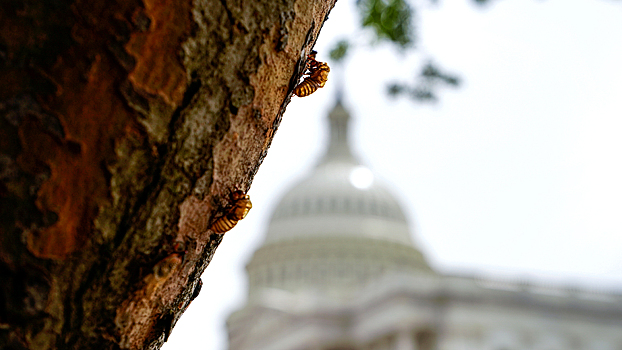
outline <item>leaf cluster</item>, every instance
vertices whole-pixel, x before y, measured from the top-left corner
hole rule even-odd
[[[414,42],[412,23],[413,10],[405,0],[358,0],[357,3],[361,16],[361,24],[363,28],[372,28],[378,41],[387,40],[397,45],[402,48],[406,48]]]
[[[335,47],[330,51],[329,56],[333,61],[338,62],[342,61],[345,57],[348,51],[350,45],[348,40],[342,39],[336,43]]]
[[[434,63],[428,62],[422,69],[419,75],[414,81],[418,82],[414,85],[410,85],[402,83],[393,83],[388,86],[388,91],[389,95],[396,97],[400,95],[405,95],[416,101],[423,102],[436,102],[438,99],[435,93],[439,86],[443,85],[445,86],[456,87],[460,85],[460,80],[457,76],[447,73],[442,72]]]
[[[355,0],[359,12],[361,29],[372,30],[375,42],[387,42],[394,45],[401,50],[413,49],[416,39],[413,20],[416,9],[409,4],[407,0]],[[391,96],[405,95],[418,102],[432,102],[437,101],[435,90],[441,85],[455,87],[459,86],[460,82],[459,77],[444,73],[433,63],[429,63],[422,67],[413,84],[393,83],[389,85],[388,91]],[[336,63],[342,63],[353,47],[353,42],[347,38],[338,41],[330,52],[330,59]],[[479,5],[489,4],[492,0],[470,0]],[[440,0],[427,0],[434,4]]]

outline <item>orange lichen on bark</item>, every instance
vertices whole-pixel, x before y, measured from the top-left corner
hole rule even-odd
[[[31,156],[35,155],[40,159],[46,159],[51,171],[51,178],[41,186],[36,204],[38,208],[44,212],[50,211],[56,213],[58,217],[56,223],[49,227],[36,229],[25,228],[27,233],[27,244],[30,251],[37,257],[62,259],[66,255],[76,250],[82,243],[85,237],[78,232],[89,210],[89,206],[84,196],[76,196],[72,190],[78,190],[82,193],[90,193],[92,176],[86,171],[81,163],[80,155],[65,145],[60,145],[50,136],[44,133],[30,121],[26,121],[20,129],[20,137],[24,143],[24,153],[19,157],[19,161],[25,168],[36,167]]]
[[[46,164],[50,170],[50,178],[38,189],[36,205],[43,212],[55,212],[58,219],[52,226],[33,229],[26,227],[28,248],[36,257],[62,259],[81,247],[91,237],[93,218],[98,214],[98,208],[108,200],[108,186],[105,174],[105,163],[114,158],[114,146],[119,138],[142,137],[132,132],[138,124],[117,91],[120,80],[129,79],[136,90],[160,97],[174,107],[181,103],[187,82],[186,72],[179,58],[182,42],[190,31],[192,22],[191,11],[191,1],[178,2],[170,0],[146,0],[144,9],[135,9],[133,13],[149,16],[150,25],[145,32],[133,32],[125,48],[137,60],[128,76],[106,51],[102,53],[98,33],[77,23],[72,30],[72,34],[81,44],[58,56],[56,63],[51,69],[39,72],[56,87],[56,93],[46,98],[41,97],[41,103],[48,111],[53,111],[63,127],[65,135],[63,140],[54,139],[25,125],[21,126],[20,134],[24,150],[20,158],[24,165]],[[87,51],[90,62],[85,71],[83,62]],[[100,16],[115,17],[107,13]]]
[[[179,1],[169,0],[145,0],[145,11],[151,22],[149,28],[146,32],[133,33],[130,40],[126,45],[126,49],[136,60],[136,65],[129,77],[135,88],[142,90],[150,94],[161,96],[168,104],[178,106],[181,102],[186,88],[187,78],[186,72],[179,58],[182,42],[190,32],[193,21],[191,15],[192,1],[188,0]]]
[[[20,136],[25,151],[20,155],[20,160],[25,167],[32,166],[38,162],[47,164],[51,170],[50,178],[42,184],[37,194],[37,206],[43,212],[51,211],[57,214],[58,220],[51,226],[28,231],[27,240],[29,250],[37,257],[45,258],[62,259],[79,248],[92,234],[92,219],[97,215],[98,207],[108,200],[108,186],[104,171],[104,162],[114,151],[114,139],[123,135],[132,117],[115,91],[116,78],[109,59],[96,56],[86,74],[86,83],[83,77],[84,72],[66,67],[72,65],[70,53],[64,60],[60,58],[50,74],[59,88],[57,94],[46,102],[50,110],[58,111],[57,116],[63,127],[65,134],[65,140],[56,140],[26,122],[20,128]]]

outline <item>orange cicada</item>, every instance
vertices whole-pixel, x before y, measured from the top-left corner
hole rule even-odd
[[[328,74],[330,71],[330,67],[324,62],[317,61],[315,58],[317,53],[316,51],[312,51],[308,56],[306,64],[305,75],[304,80],[294,88],[294,94],[300,97],[304,97],[310,95],[318,89],[324,87],[327,80]]]

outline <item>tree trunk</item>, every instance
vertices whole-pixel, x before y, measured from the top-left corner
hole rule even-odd
[[[159,348],[189,303],[199,279],[222,238],[208,227],[228,210],[232,191],[247,191],[258,168],[264,158],[321,27],[336,0],[243,1],[239,0],[80,0],[68,1],[6,0],[0,4],[0,349],[76,349]],[[207,287],[218,288],[218,281],[204,281]]]

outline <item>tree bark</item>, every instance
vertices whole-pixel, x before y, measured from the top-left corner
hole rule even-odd
[[[199,279],[223,237],[209,230],[210,225],[228,210],[232,191],[247,191],[268,149],[304,67],[304,63],[335,0],[244,1],[240,0],[94,0],[52,1],[2,1],[0,13],[0,349],[76,349],[159,348],[190,301]],[[207,287],[218,288],[218,281],[204,281]]]

